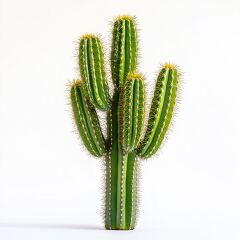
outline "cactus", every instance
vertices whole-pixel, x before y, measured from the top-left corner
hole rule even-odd
[[[105,228],[115,230],[126,230],[135,229],[138,198],[137,194],[138,182],[138,173],[140,158],[146,159],[153,155],[160,148],[170,124],[173,115],[177,94],[179,80],[180,76],[178,68],[174,65],[169,63],[164,64],[161,69],[155,85],[155,89],[147,124],[145,135],[143,132],[145,113],[145,78],[139,73],[137,65],[138,49],[138,33],[136,27],[135,18],[130,16],[120,16],[115,19],[113,26],[113,32],[111,56],[111,67],[112,79],[114,87],[112,98],[110,96],[107,78],[104,63],[104,56],[103,45],[99,37],[91,34],[83,35],[80,40],[79,49],[79,64],[81,76],[81,80],[76,80],[71,84],[70,91],[70,96],[74,119],[79,133],[85,146],[91,154],[98,157],[104,156],[105,162],[105,207],[104,214]],[[107,137],[103,135],[98,118],[96,109],[103,111],[107,111]]]

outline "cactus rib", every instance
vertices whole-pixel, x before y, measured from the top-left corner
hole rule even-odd
[[[136,157],[136,152],[132,152],[128,154],[127,170],[126,189],[125,208],[125,228],[128,229],[134,229],[136,221],[137,203],[137,184],[138,178],[137,174],[138,168],[138,160]]]
[[[119,122],[119,92],[116,90],[113,96],[112,105],[109,110],[108,119],[109,117],[108,124],[108,128],[108,132],[112,135],[108,136],[110,143],[110,147],[109,152],[107,158],[111,163],[111,170],[109,178],[111,178],[111,202],[109,207],[111,210],[110,214],[111,216],[111,220],[110,225],[112,229],[116,229],[120,226],[121,204],[121,178],[123,159],[123,154],[121,150],[121,144],[119,140],[120,127]],[[106,220],[106,215],[105,218]]]

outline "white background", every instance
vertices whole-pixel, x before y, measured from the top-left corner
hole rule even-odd
[[[27,0],[0,0],[0,171],[0,239],[7,240],[52,239],[64,240],[87,239],[195,239],[240,239],[240,155],[239,150],[240,124],[240,82],[239,73],[240,45],[240,0],[212,0],[192,1],[188,0],[152,1],[43,0],[39,1]],[[178,115],[167,143],[157,156],[142,165],[141,196],[140,216],[136,230],[124,232],[104,231],[101,216],[102,176],[101,159],[95,159],[89,156],[74,133],[68,105],[68,95],[66,83],[79,76],[76,70],[76,43],[81,34],[88,32],[99,33],[103,38],[109,52],[111,25],[114,16],[120,14],[133,14],[137,16],[140,32],[141,60],[140,64],[141,70],[146,76],[149,96],[158,70],[162,62],[170,61],[178,64],[184,73],[184,81]]]

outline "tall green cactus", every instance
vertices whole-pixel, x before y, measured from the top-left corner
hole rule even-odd
[[[173,115],[174,107],[176,101],[179,78],[179,72],[176,66],[168,63],[163,65],[156,82],[154,95],[153,97],[145,135],[141,136],[144,124],[145,106],[145,81],[143,76],[138,73],[137,65],[138,49],[138,35],[134,18],[130,16],[121,16],[115,19],[113,27],[112,49],[111,54],[111,69],[114,88],[112,99],[110,97],[106,73],[104,65],[104,59],[103,46],[100,39],[96,36],[91,34],[84,35],[80,40],[79,49],[79,65],[82,80],[73,81],[70,91],[73,114],[77,128],[84,144],[91,154],[95,156],[105,156],[105,229],[122,230],[134,229],[136,223],[137,201],[137,186],[139,158],[148,158],[154,154],[159,148],[164,139]],[[95,108],[107,111],[107,134],[106,139],[103,135]]]

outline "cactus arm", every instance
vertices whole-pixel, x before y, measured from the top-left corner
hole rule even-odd
[[[121,111],[122,121],[122,139],[123,147],[126,152],[133,151],[136,147],[139,141],[143,124],[144,113],[145,105],[145,100],[144,80],[142,76],[138,74],[134,73],[130,74],[124,85]]]
[[[179,76],[178,72],[175,66],[168,64],[166,64],[161,71],[159,75],[157,80],[153,99],[149,116],[148,124],[146,133],[144,138],[140,145],[138,151],[138,155],[144,158],[147,158],[153,155],[159,148],[164,138],[172,118],[175,103],[176,99],[177,87]]]
[[[71,101],[74,119],[79,133],[82,138],[84,144],[91,154],[95,156],[102,156],[105,152],[105,142],[100,127],[98,119],[96,112],[94,108],[89,101],[85,98],[82,83],[77,81],[72,84],[70,93],[71,97]]]
[[[100,109],[105,110],[109,107],[110,98],[109,96],[109,92],[104,65],[104,57],[103,53],[102,46],[100,39],[92,35],[84,35],[80,41],[79,54],[79,61],[81,76],[85,84],[88,96],[91,102],[95,107]]]
[[[128,73],[132,72],[136,69],[137,65],[137,34],[133,18],[128,16],[123,16],[125,17],[120,17],[115,21],[113,31],[112,51],[111,54],[111,62],[112,76],[114,83],[117,87],[123,84],[128,74]]]

